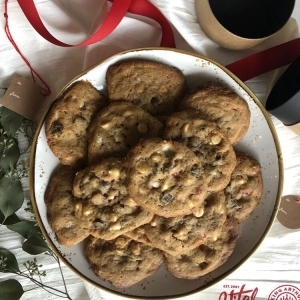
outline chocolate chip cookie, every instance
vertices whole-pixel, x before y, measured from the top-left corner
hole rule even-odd
[[[55,156],[57,156],[62,164],[74,166],[81,165],[85,165],[87,158],[87,128],[93,118],[101,108],[107,105],[107,101],[105,97],[87,81],[78,81],[74,83],[55,101],[48,114],[45,121],[45,131],[48,144]]]
[[[127,231],[131,230],[148,222],[152,219],[153,213],[146,211],[130,198],[125,187],[126,171],[123,158],[115,158],[111,157],[95,165],[87,167],[76,174],[74,181],[73,193],[76,198],[75,214],[81,227],[96,237],[108,240],[113,239]]]
[[[158,216],[154,216],[153,220],[148,224],[144,225],[146,235],[152,244],[154,246],[174,256],[190,251],[201,244],[205,243],[206,239],[217,238],[221,233],[227,216],[225,202],[225,196],[223,191],[211,194],[205,201],[204,205],[199,208],[194,214],[172,218],[165,218]]]
[[[187,146],[201,159],[202,165],[208,181],[208,191],[212,192],[221,190],[225,188],[229,182],[231,174],[236,164],[236,159],[234,150],[228,138],[221,130],[215,122],[208,120],[200,113],[196,112],[193,110],[186,110],[172,114],[168,119],[167,118],[165,131],[163,137],[168,140],[173,140],[181,143]]]
[[[173,110],[178,101],[184,94],[186,87],[186,81],[184,76],[179,69],[164,64],[151,61],[139,60],[132,60],[113,65],[109,67],[106,77],[108,94],[111,101],[122,100],[129,101],[142,108],[153,115],[159,115],[170,114]]]
[[[186,279],[196,279],[209,273],[213,271],[219,267],[226,262],[232,253],[236,244],[237,236],[232,235],[232,230],[225,222],[222,233],[218,238],[209,239],[203,244],[186,253],[177,256],[173,256],[167,253],[164,253],[165,260],[165,264],[168,271],[176,277]]]
[[[72,193],[73,187],[73,181],[75,176],[76,170],[69,166],[60,165],[53,173],[48,184],[44,197],[47,210],[47,219],[56,236],[59,243],[66,246],[71,247],[85,239],[90,234],[80,227],[75,217],[74,198]]]
[[[232,144],[235,144],[242,139],[249,127],[250,121],[250,111],[247,103],[232,90],[222,84],[209,82],[199,87],[198,90],[185,96],[180,103],[180,110],[189,109],[195,109],[206,115],[218,124],[218,125],[228,137]]]
[[[90,264],[93,272],[103,280],[108,281],[114,286],[118,288],[127,288],[154,274],[163,262],[163,256],[160,250],[138,242],[124,236],[122,236],[110,241],[105,241],[92,237],[90,238],[85,246],[85,255]]]
[[[129,102],[121,101],[115,101],[98,113],[96,117],[92,122],[88,130],[88,158],[89,164],[93,164],[107,157],[114,156],[126,156],[129,150],[142,138],[159,136],[163,130],[163,124],[148,113],[142,109]]]
[[[153,245],[149,239],[148,238],[145,232],[145,226],[147,225],[143,225],[125,233],[123,234],[126,236],[134,240],[148,245],[153,247]]]
[[[226,204],[228,216],[233,217],[237,219],[241,222],[245,221],[257,207],[259,204],[263,190],[263,183],[262,176],[261,167],[258,161],[249,155],[243,152],[236,152],[237,162],[236,166],[231,176],[230,184],[225,188]]]
[[[158,215],[166,218],[190,214],[194,208],[201,206],[207,193],[207,182],[206,177],[203,171],[201,160],[197,158],[193,151],[186,146],[174,141],[166,141],[159,138],[153,138],[140,141],[129,153],[127,157],[128,174],[127,179],[127,189],[131,198],[144,208]]]

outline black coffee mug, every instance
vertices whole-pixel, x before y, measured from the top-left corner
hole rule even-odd
[[[195,0],[195,5],[198,21],[202,29],[207,35],[210,38],[218,44],[228,49],[239,50],[250,48],[260,43],[271,36],[283,27],[287,22],[292,14],[295,4],[295,0]]]

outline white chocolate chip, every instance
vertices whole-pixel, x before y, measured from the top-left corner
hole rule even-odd
[[[78,202],[75,206],[75,211],[78,211],[82,209],[82,205],[79,203]]]
[[[163,151],[166,152],[168,152],[170,149],[169,145],[164,145],[163,147]]]
[[[141,173],[147,173],[149,169],[149,166],[146,161],[143,160],[138,162],[136,168],[137,166],[138,171]]]
[[[103,140],[102,137],[97,137],[97,140],[96,141],[97,145],[102,145]]]
[[[187,133],[189,129],[190,126],[189,123],[188,123],[184,124],[184,125],[182,129],[183,133]]]
[[[168,182],[164,182],[161,187],[161,191],[164,191],[168,189],[169,187],[169,186]]]
[[[109,170],[109,174],[113,179],[117,180],[119,178],[120,174],[120,170],[117,168],[113,168]]]
[[[242,185],[246,183],[245,179],[242,178],[238,180],[237,183],[238,185]]]
[[[108,129],[111,127],[111,122],[106,122],[100,125],[102,128],[107,130]]]
[[[194,202],[190,201],[188,201],[188,205],[190,209],[191,207],[191,209],[195,207],[195,206]]]
[[[202,217],[204,213],[204,207],[202,206],[200,207],[199,207],[193,210],[193,215],[198,218]]]
[[[108,193],[107,198],[111,200],[115,199],[115,196],[116,198],[119,194],[119,190],[110,190]]]
[[[109,228],[109,230],[116,231],[120,230],[121,229],[121,225],[120,222],[116,222],[112,224]]]
[[[99,205],[103,203],[103,196],[99,193],[97,193],[93,195],[90,200],[94,205]]]
[[[152,154],[151,159],[155,162],[160,162],[162,158],[163,157],[159,154],[157,153],[153,155]]]
[[[140,255],[141,249],[139,244],[137,243],[133,243],[130,248],[131,252],[135,255],[137,256]]]
[[[160,182],[159,181],[155,181],[154,183],[153,181],[152,187],[155,188],[159,188],[160,186]]]
[[[214,134],[211,136],[211,143],[214,145],[218,145],[221,141],[222,140],[220,135]]]
[[[180,240],[182,240],[186,239],[187,235],[185,230],[186,229],[182,228],[180,229],[172,235],[174,236],[174,237]]]
[[[85,210],[84,213],[85,216],[88,216],[92,214],[93,212],[93,210]]]
[[[111,222],[115,222],[119,219],[118,218],[116,214],[111,214],[109,217],[109,221]]]
[[[138,206],[136,202],[130,198],[128,198],[125,203],[126,205],[130,207],[134,207],[134,208]]]
[[[117,249],[121,249],[125,248],[126,244],[126,239],[122,237],[118,237],[115,241],[115,245]]]
[[[150,223],[151,227],[156,227],[157,225],[156,221],[153,221]]]

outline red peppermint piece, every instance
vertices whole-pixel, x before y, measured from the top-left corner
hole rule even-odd
[[[243,197],[244,196],[249,196],[247,195],[251,194],[252,191],[250,190],[242,190],[241,192]]]
[[[197,188],[196,190],[196,194],[201,194],[202,193],[202,189],[201,188]]]
[[[175,178],[179,177],[180,173],[179,171],[175,171],[173,174],[173,175]]]

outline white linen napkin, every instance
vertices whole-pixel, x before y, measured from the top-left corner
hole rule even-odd
[[[160,27],[154,20],[128,13],[113,33],[103,41],[85,48],[62,48],[51,44],[38,35],[25,18],[16,0],[12,0],[8,2],[9,14],[9,24],[12,35],[19,48],[32,66],[50,86],[52,93],[45,101],[43,109],[53,100],[60,89],[69,81],[84,69],[112,55],[124,50],[143,47],[159,46],[160,38]],[[273,289],[281,285],[290,283],[300,288],[299,273],[300,269],[298,256],[300,247],[300,237],[298,231],[285,228],[276,220],[267,237],[253,256],[237,270],[221,282],[200,293],[181,299],[219,299],[225,285],[245,285],[250,289],[258,288],[258,293],[255,299],[267,299]],[[198,24],[194,8],[194,0],[151,0],[157,6],[169,20],[173,27],[175,35],[177,48],[193,51],[206,56],[224,65],[228,64],[251,54],[295,38],[299,37],[298,25],[295,19],[291,18],[284,28],[263,43],[249,50],[239,51],[228,50],[220,47],[210,40],[202,31]],[[103,0],[55,0],[49,1],[35,0],[37,7],[46,26],[53,35],[64,42],[77,43],[85,39],[102,23],[111,4]],[[282,194],[300,194],[300,139],[283,125],[276,118],[272,117],[281,142],[285,167],[285,180]],[[2,27],[0,33],[0,96],[5,90],[15,72],[30,78],[30,71],[8,40]],[[264,103],[272,87],[285,68],[284,67],[259,76],[246,82],[260,100]],[[118,299],[118,297],[95,287],[89,283],[83,282],[89,297],[81,289],[73,291],[74,299]],[[23,299],[34,299],[31,292],[30,296],[25,295]],[[4,3],[0,3],[0,9],[4,12]],[[57,299],[50,296],[46,299]]]

